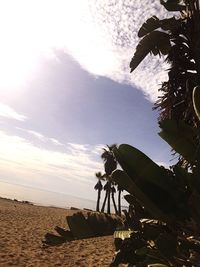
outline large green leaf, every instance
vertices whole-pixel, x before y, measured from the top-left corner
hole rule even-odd
[[[169,176],[165,169],[158,166],[158,165],[142,152],[136,148],[131,146],[127,144],[121,144],[119,147],[114,149],[113,151],[117,160],[121,166],[124,171],[130,176],[137,185],[143,184],[147,182],[149,184],[153,184],[157,187],[167,192],[172,195],[176,192],[177,194],[177,188],[175,188],[175,183],[173,182],[173,178]]]
[[[192,173],[188,172],[187,169],[183,168],[182,166],[176,165],[174,166],[173,167],[173,171],[175,175],[179,185],[180,186],[184,187],[188,185],[190,182],[191,177]]]
[[[129,204],[134,205],[138,202],[137,201],[136,198],[132,195],[128,194],[130,195],[125,195],[124,198]]]
[[[143,153],[139,150],[127,144],[123,144],[113,150],[113,151],[118,162],[122,168],[137,186],[151,201],[157,205],[157,207],[167,214],[177,214],[179,208],[179,202],[183,203],[183,198],[184,192],[177,185],[176,181],[171,173],[164,168],[159,166]]]
[[[160,20],[155,16],[153,16],[147,20],[141,27],[138,32],[138,37],[140,37],[140,38],[151,32],[156,29],[160,27]]]
[[[174,120],[170,120],[166,119],[160,123],[160,127],[162,130],[159,134],[173,149],[185,158],[188,162],[192,163],[198,155],[197,154],[197,150],[196,145],[194,141],[197,131],[191,127],[187,125],[182,121],[178,122]]]
[[[115,170],[112,174],[112,178],[118,185],[131,194],[135,196],[140,204],[145,207],[150,214],[155,218],[165,222],[170,222],[171,220],[171,218],[163,213],[162,210],[161,210],[151,201],[133,181],[124,171],[120,170]]]
[[[180,21],[178,20],[173,17],[166,19],[160,20],[155,16],[153,16],[147,20],[141,27],[138,32],[138,37],[140,37],[140,38],[155,30],[159,28],[161,28],[164,30],[168,30],[172,32],[180,26]]]
[[[168,31],[173,32],[178,29],[181,25],[182,21],[179,19],[174,18],[176,17],[171,17],[171,18],[160,20],[160,27],[164,30]]]
[[[91,228],[87,221],[82,213],[77,213],[71,216],[67,216],[66,218],[68,225],[70,229],[70,230],[75,238],[80,239],[94,237],[95,235],[91,229]]]
[[[167,55],[171,47],[169,34],[163,32],[157,31],[153,31],[146,35],[139,43],[136,48],[136,51],[130,63],[131,72],[136,68],[147,55],[147,54],[152,53],[155,55],[160,54]]]

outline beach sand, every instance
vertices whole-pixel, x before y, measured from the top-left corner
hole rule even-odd
[[[44,236],[47,232],[55,234],[54,227],[57,226],[67,229],[66,216],[71,215],[76,211],[59,208],[37,206],[0,198],[0,267],[14,266],[21,267],[69,266],[73,267],[75,266],[86,267],[109,266],[114,253],[113,238],[112,236],[100,237],[74,241],[51,247],[44,247],[42,243]]]

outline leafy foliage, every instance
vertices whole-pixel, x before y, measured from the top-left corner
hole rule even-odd
[[[147,20],[141,27],[138,32],[138,37],[140,37],[140,38],[153,31],[159,28],[166,31],[175,32],[178,28],[180,25],[180,21],[176,19],[173,17],[166,19],[160,20],[155,16],[153,16]]]
[[[127,264],[128,263],[137,266],[188,266],[186,267],[198,266],[199,259],[196,255],[200,250],[200,242],[188,236],[188,233],[181,232],[181,230],[176,232],[166,224],[160,222],[156,220],[142,219],[137,218],[137,214],[135,214],[136,220],[138,220],[138,225],[134,229],[128,238],[125,230],[124,233],[124,240],[123,237],[123,233],[121,230],[121,242],[116,242],[117,244],[116,248],[118,252],[112,262],[110,266],[113,267],[117,267],[121,263]],[[117,230],[114,236],[117,236]]]
[[[154,219],[142,219],[133,207],[126,216],[127,224],[127,228],[131,228],[133,230],[117,231],[114,233],[116,249],[118,252],[111,265],[109,266],[119,266],[119,263],[128,263],[135,266],[146,266],[150,264],[164,264],[167,266],[197,266],[199,261],[198,255],[200,251],[200,241],[190,236],[192,231],[194,232],[194,225],[186,224],[175,224],[177,225],[167,224]]]
[[[159,134],[173,149],[181,155],[189,162],[190,162],[192,166],[199,157],[199,152],[197,148],[195,140],[197,135],[197,130],[194,129],[186,124],[182,121],[169,120],[165,120],[159,123],[162,130]]]
[[[131,72],[136,68],[148,53],[167,55],[166,59],[171,65],[168,74],[169,80],[163,83],[161,89],[162,95],[154,107],[160,110],[159,125],[161,129],[159,135],[181,156],[181,160],[169,170],[158,166],[139,150],[128,145],[124,144],[114,148],[114,153],[123,170],[116,170],[112,175],[113,179],[130,194],[125,197],[134,211],[126,215],[127,225],[132,231],[131,236],[120,241],[115,248],[119,251],[110,266],[117,266],[121,263],[127,263],[131,266],[198,266],[200,259],[200,244],[199,239],[200,213],[198,207],[200,200],[200,128],[199,124],[200,114],[200,36],[199,24],[200,20],[199,4],[197,0],[190,1],[168,0],[164,1],[160,0],[161,4],[169,11],[182,11],[179,19],[172,18],[165,20],[160,20],[154,16],[147,20],[139,30],[138,36],[143,38],[139,43],[130,64]],[[143,220],[144,217],[153,218],[153,220]],[[162,32],[158,31],[158,27],[162,29]],[[162,39],[156,40],[156,36]]]
[[[198,0],[187,0],[183,1],[179,0],[161,0],[160,3],[169,11],[181,11],[180,19],[172,17],[168,19],[160,20],[155,16],[148,19],[141,27],[138,32],[138,36],[143,38],[136,47],[136,51],[130,63],[131,72],[135,69],[148,54],[151,53],[155,55],[167,55],[166,59],[171,66],[168,73],[169,80],[163,83],[160,89],[161,95],[155,104],[154,108],[160,110],[159,122],[168,119],[183,120],[188,124],[196,127],[197,121],[192,103],[192,97],[193,87],[200,85],[200,31],[199,27],[200,21],[199,4]],[[158,31],[159,27],[162,31]]]
[[[171,120],[165,120],[160,125],[162,130],[160,136],[171,145],[173,149],[187,159],[191,167],[189,171],[178,164],[169,170],[164,169],[158,166],[149,159],[146,155],[129,145],[120,145],[114,149],[114,153],[119,163],[125,171],[117,170],[112,174],[113,179],[122,187],[131,194],[124,197],[134,209],[134,216],[128,219],[128,228],[132,229],[133,233],[129,239],[125,238],[118,247],[119,251],[114,260],[111,266],[117,266],[121,263],[138,264],[145,266],[152,263],[167,264],[167,266],[196,266],[200,259],[200,242],[198,238],[190,237],[195,234],[199,236],[200,216],[199,208],[200,196],[200,161],[199,148],[195,146],[194,140],[200,138],[200,128],[195,129],[182,122],[178,122]],[[156,220],[159,227],[153,223],[147,232],[144,231],[145,227],[143,222],[144,214]],[[139,236],[143,243],[137,243]],[[159,180],[156,174],[161,175],[161,171],[163,173]],[[198,101],[194,95],[193,102]],[[168,199],[165,193],[169,194]],[[165,208],[170,204],[169,209]]]
[[[170,0],[164,1],[166,0],[160,0],[160,3],[169,11],[184,11],[186,8],[186,6],[181,4],[182,1],[180,0]]]
[[[113,171],[114,170],[115,170],[117,166],[117,162],[114,156],[113,155],[113,151],[112,153],[113,148],[117,145],[114,144],[110,146],[107,145],[107,149],[104,148],[103,151],[104,151],[101,156],[102,160],[103,158],[104,164],[105,173],[108,177]]]
[[[58,234],[47,233],[43,242],[43,244],[52,246],[57,245],[79,239],[94,237],[100,236],[109,235],[113,234],[116,229],[124,226],[123,219],[116,215],[112,215],[100,213],[88,212],[86,215],[81,212],[77,212],[71,216],[66,216],[67,224],[70,230],[66,230],[60,227],[56,226],[55,230]]]
[[[177,27],[175,31],[171,31],[170,40],[172,44],[171,48],[167,56],[167,60],[171,66],[168,73],[169,80],[163,83],[161,89],[160,87],[161,96],[155,105],[155,108],[160,110],[160,115],[159,120],[161,121],[167,119],[183,120],[188,124],[196,128],[198,121],[193,108],[192,97],[193,88],[199,85],[200,81],[200,69],[199,46],[200,36],[199,25],[200,21],[199,4],[198,0],[194,0],[192,1],[184,1],[184,7],[180,8],[184,11],[181,18],[177,20]],[[181,1],[161,1],[164,6],[169,10],[171,5],[177,6],[179,9]],[[168,28],[166,32],[170,32]]]
[[[136,68],[147,55],[147,54],[151,53],[155,55],[161,54],[165,55],[168,54],[169,51],[171,47],[170,40],[170,36],[166,33],[158,31],[154,31],[148,34],[141,40],[136,48],[136,51],[130,63],[131,73]]]
[[[145,207],[150,214],[154,217],[164,221],[171,221],[171,218],[167,217],[162,210],[161,211],[150,198],[143,192],[141,188],[137,186],[134,182],[125,172],[120,170],[115,170],[117,171],[113,172],[112,176],[116,183],[120,184],[124,189],[132,195],[136,197],[141,206],[145,206]]]

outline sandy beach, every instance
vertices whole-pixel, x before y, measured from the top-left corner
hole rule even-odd
[[[42,244],[42,240],[44,240],[44,236],[47,232],[55,234],[54,227],[57,226],[67,229],[66,216],[71,215],[76,211],[59,208],[37,206],[14,201],[0,198],[0,266],[3,267],[12,266],[23,267],[68,266],[92,267],[109,266],[113,256],[114,250],[113,241],[113,237],[110,236],[73,241],[58,246],[46,247]]]

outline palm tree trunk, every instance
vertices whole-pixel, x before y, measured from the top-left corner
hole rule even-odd
[[[113,191],[111,195],[112,199],[113,205],[114,206],[115,214],[118,214],[118,212],[115,200],[114,196],[114,192]]]
[[[111,191],[109,187],[108,189],[108,193],[107,206],[107,213],[110,214],[111,213],[110,210],[110,199]]]
[[[104,212],[106,203],[108,196],[108,192],[106,190],[106,193],[103,204],[101,210],[101,212]]]
[[[118,215],[121,216],[121,194],[122,190],[119,189],[118,194]]]
[[[111,181],[108,181],[107,184],[108,197],[107,202],[107,213],[110,214],[111,212],[110,207],[110,203],[111,189]]]
[[[98,190],[98,196],[97,200],[96,211],[99,212],[100,210],[100,200],[101,194],[101,190]]]

